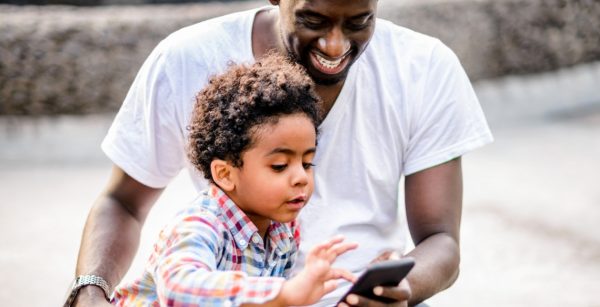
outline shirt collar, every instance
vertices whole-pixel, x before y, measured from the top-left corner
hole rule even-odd
[[[280,255],[287,253],[292,249],[292,245],[295,244],[294,238],[294,234],[292,233],[292,229],[291,224],[295,222],[287,223],[272,222],[269,232],[269,237],[271,241],[271,246],[275,247],[275,252]]]
[[[208,191],[209,197],[215,202],[219,209],[222,220],[230,231],[238,248],[245,249],[251,241],[253,234],[258,232],[258,229],[245,213],[216,185],[211,184]],[[275,250],[278,254],[286,253],[291,249],[293,242],[293,235],[289,223],[283,224],[273,220],[268,230],[268,235]]]

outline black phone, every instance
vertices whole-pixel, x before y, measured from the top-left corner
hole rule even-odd
[[[395,301],[385,297],[376,296],[373,292],[373,288],[377,286],[392,287],[398,285],[402,279],[406,277],[414,265],[415,263],[413,258],[404,258],[397,260],[389,260],[372,264],[367,269],[357,280],[349,290],[338,303],[345,301],[346,296],[350,294],[354,294],[384,303],[391,303]]]

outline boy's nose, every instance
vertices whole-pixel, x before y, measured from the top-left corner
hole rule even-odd
[[[308,184],[309,177],[308,170],[306,169],[302,166],[298,167],[296,167],[293,173],[292,178],[292,185],[295,186],[302,186]]]
[[[339,27],[334,27],[323,37],[319,38],[317,44],[320,51],[325,55],[334,59],[338,58],[344,55],[350,48],[350,43],[342,31]]]

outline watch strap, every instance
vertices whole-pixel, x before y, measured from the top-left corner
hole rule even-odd
[[[102,289],[104,293],[106,299],[110,301],[110,287],[107,281],[103,278],[99,276],[95,275],[80,275],[75,278],[69,294],[63,307],[70,307],[76,297],[78,293],[81,288],[89,285],[96,286]]]

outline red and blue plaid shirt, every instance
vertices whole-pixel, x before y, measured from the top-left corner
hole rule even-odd
[[[295,222],[284,224],[273,221],[267,232],[268,239],[264,243],[256,227],[225,193],[212,184],[198,202],[178,214],[172,222],[163,230],[143,273],[142,277],[130,283],[119,286],[115,291],[113,301],[118,306],[237,306],[244,303],[263,303],[274,299],[278,294],[285,277],[290,273],[298,248],[299,240],[299,230]]]

